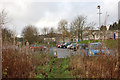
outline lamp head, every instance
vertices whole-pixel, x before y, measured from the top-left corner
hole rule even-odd
[[[98,5],[97,8],[100,9],[100,5]]]

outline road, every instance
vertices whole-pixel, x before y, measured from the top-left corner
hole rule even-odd
[[[53,47],[53,51],[56,50],[58,55],[58,58],[64,58],[68,57],[73,54],[76,54],[76,51],[75,51],[68,49],[59,48]]]
[[[74,55],[79,52],[80,54],[82,51],[83,54],[86,53],[86,50],[82,49],[81,51],[75,51],[68,49],[59,48],[53,47],[53,51],[56,50],[58,55],[58,58],[65,58],[71,56],[69,55]],[[117,49],[115,50],[109,49],[110,53],[110,54],[115,55],[117,53]]]

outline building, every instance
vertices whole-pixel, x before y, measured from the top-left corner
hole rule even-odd
[[[50,34],[43,35],[39,35],[39,37],[44,38],[42,39],[46,42],[50,42],[61,43],[63,42],[62,34],[52,33],[53,34],[48,33]],[[64,38],[64,42],[69,42],[70,40],[67,36]]]
[[[118,21],[120,18],[120,0],[118,3]]]
[[[116,35],[116,39],[120,38],[119,37],[118,32],[118,30],[112,30],[114,31],[110,30],[105,31],[104,35],[105,34],[103,37],[103,33],[104,32],[100,31],[100,36],[99,34],[99,30],[92,30],[92,34],[91,35],[91,30],[87,30],[89,31],[84,31],[83,34],[83,40],[88,40],[90,37],[90,40],[99,40],[99,37],[101,39],[105,39],[103,38],[108,39],[113,39],[114,37],[114,32]]]

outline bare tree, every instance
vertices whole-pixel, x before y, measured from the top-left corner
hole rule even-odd
[[[44,35],[47,35],[49,30],[49,28],[47,27],[43,27],[42,31]]]
[[[106,35],[106,30],[107,30],[106,26],[102,25],[100,28],[100,32],[101,30],[102,32],[103,39],[102,39],[104,43]]]
[[[92,35],[94,39],[95,42],[95,38],[96,32],[95,34],[94,26],[97,24],[93,22],[90,23],[83,29],[88,31],[88,38],[90,42],[90,35]]]
[[[75,29],[77,37],[81,39],[82,41],[83,39],[83,30],[85,26],[86,21],[86,17],[79,15],[81,16],[77,16],[77,18],[72,22],[74,27],[75,27]]]
[[[53,37],[54,32],[55,34],[55,30],[52,26],[49,30],[49,37]]]
[[[63,42],[65,42],[65,38],[68,37],[70,37],[70,33],[68,31],[68,25],[67,27],[68,22],[67,21],[63,19],[64,20],[61,20],[58,24],[58,30],[62,35]]]

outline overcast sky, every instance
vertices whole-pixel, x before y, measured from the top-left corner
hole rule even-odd
[[[32,24],[30,25],[34,25],[39,29],[37,30],[41,31],[41,28],[46,27],[55,27],[55,29],[58,25],[58,22],[62,19],[66,19],[69,23],[74,20],[74,18],[78,16],[79,15],[87,16],[87,23],[94,22],[96,23],[96,28],[98,25],[98,12],[97,5],[101,5],[101,13],[102,11],[101,20],[101,24],[103,24],[105,19],[106,11],[109,15],[109,16],[107,20],[107,25],[109,25],[118,20],[118,1],[120,0],[56,0],[58,1],[54,0],[0,0],[0,11],[2,11],[2,9],[6,9],[4,10],[8,13],[8,17],[9,23],[4,26],[10,29],[15,30],[16,30],[17,35],[20,35],[23,28],[27,25]]]

